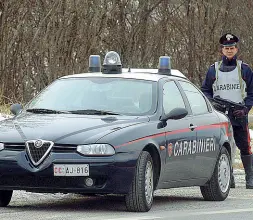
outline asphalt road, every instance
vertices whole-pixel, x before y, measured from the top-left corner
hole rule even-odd
[[[225,219],[236,220],[240,219],[247,220],[253,220],[253,190],[245,190],[244,176],[241,170],[236,170],[236,179],[237,189],[231,189],[229,197],[224,202],[207,202],[203,200],[198,187],[163,190],[156,191],[152,209],[147,213],[131,213],[126,211],[123,197],[117,196],[109,196],[87,197],[79,195],[69,194],[37,194],[20,191],[16,191],[8,208],[0,208],[0,219],[5,219],[12,220],[16,219],[23,220],[31,219],[36,220],[42,219],[57,220],[85,220],[83,219],[94,220],[100,219],[107,220],[149,220],[153,219],[170,220],[181,220],[185,219],[190,220],[227,220]]]

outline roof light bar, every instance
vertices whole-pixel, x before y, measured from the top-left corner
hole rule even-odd
[[[114,51],[111,51],[106,54],[103,64],[103,68],[102,72],[105,74],[117,74],[122,73],[122,66],[119,54]]]
[[[89,60],[89,72],[101,72],[101,63],[100,56],[98,55],[90,55]]]
[[[171,60],[169,56],[162,56],[159,58],[158,73],[161,74],[171,75]]]

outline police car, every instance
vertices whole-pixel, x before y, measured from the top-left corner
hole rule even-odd
[[[178,187],[200,186],[201,192],[205,200],[219,201],[225,200],[229,193],[231,177],[231,147],[233,143],[231,124],[226,116],[216,111],[198,88],[193,84],[179,71],[170,68],[170,58],[165,56],[159,58],[159,69],[122,69],[120,58],[116,52],[112,51],[106,54],[101,72],[100,58],[97,54],[90,57],[89,73],[71,75],[65,76],[55,81],[34,98],[23,108],[18,104],[14,104],[10,110],[15,114],[14,118],[2,121],[0,125],[0,206],[7,206],[11,199],[13,190],[24,190],[32,192],[94,194],[119,194],[124,195],[127,210],[139,212],[148,211],[152,207],[154,190]]]

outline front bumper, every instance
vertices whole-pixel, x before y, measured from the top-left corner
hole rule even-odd
[[[124,153],[119,153],[113,156],[107,157],[86,157],[82,156],[77,153],[51,153],[39,167],[34,167],[30,161],[25,151],[20,152],[8,151],[0,151],[0,190],[25,190],[35,192],[49,192],[54,193],[58,192],[73,193],[91,193],[106,194],[111,193],[120,194],[124,194],[128,193],[131,184],[135,173],[135,166],[139,154],[138,152]],[[54,176],[53,167],[54,164],[89,164],[89,177],[94,180],[94,185],[90,187],[86,186],[85,181],[86,177],[82,177],[78,176],[74,177],[68,177]]]

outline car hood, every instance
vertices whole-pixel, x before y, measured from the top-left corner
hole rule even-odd
[[[83,143],[94,143],[106,135],[122,128],[149,121],[149,117],[123,116],[104,116],[84,115],[62,114],[43,114],[23,113],[14,118],[5,120],[0,123],[0,142],[23,142],[29,140],[35,140],[40,139],[53,141],[53,142],[74,144]]]

